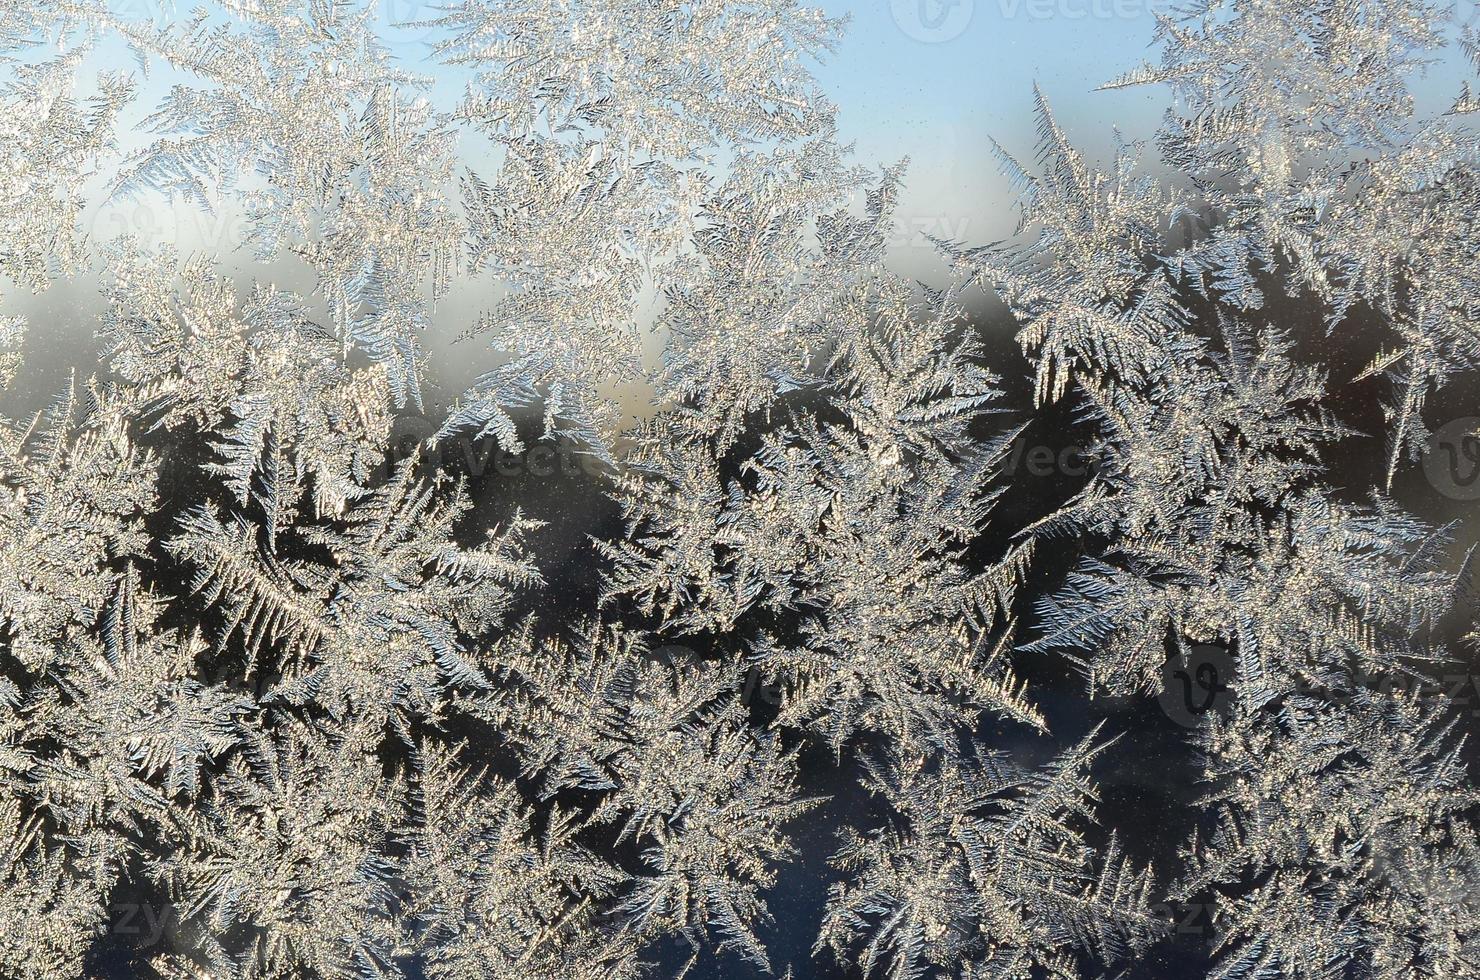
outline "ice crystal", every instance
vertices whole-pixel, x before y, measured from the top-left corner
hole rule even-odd
[[[1083,771],[1099,750],[1087,741],[1068,752],[1044,772],[1027,772],[979,746],[928,765],[923,757],[868,766],[870,787],[886,797],[902,825],[866,834],[852,833],[833,863],[858,872],[857,880],[833,886],[819,944],[843,955],[857,945],[857,961],[865,974],[914,979],[934,968],[952,976],[978,970],[984,975],[1015,975],[1036,966],[1072,976],[1075,968],[1063,945],[1077,946],[1111,962],[1131,951],[1143,951],[1166,925],[1150,911],[1151,877],[1130,867],[1112,839],[1097,872],[1094,851],[1083,844],[1083,821],[1091,816],[1094,791]]]
[[[1094,160],[1034,91],[1038,152],[995,146],[1022,219],[1005,243],[936,242],[953,272],[941,287],[909,282],[886,267],[907,167],[859,168],[809,66],[841,38],[843,23],[790,2],[459,0],[421,20],[430,65],[467,83],[453,106],[384,43],[374,4],[235,0],[151,23],[98,3],[9,4],[0,19],[4,303],[90,269],[101,276],[100,360],[72,375],[48,409],[20,405],[45,369],[25,360],[49,332],[36,313],[1,317],[0,549],[0,974],[24,978],[633,978],[689,974],[806,976],[809,956],[856,976],[1006,978],[1152,971],[1176,952],[1217,977],[1458,977],[1480,973],[1480,861],[1466,719],[1445,674],[1472,653],[1466,529],[1407,512],[1406,468],[1430,443],[1431,404],[1459,404],[1478,366],[1474,96],[1468,84],[1430,118],[1416,88],[1429,58],[1476,61],[1475,35],[1422,3],[1207,1],[1159,19],[1160,58],[1109,83],[1171,90],[1161,133]],[[214,256],[84,227],[98,196],[242,216],[245,251]],[[600,461],[577,477],[590,515],[479,464],[560,447]],[[1067,422],[1092,466],[1027,488],[1015,463],[1026,439]],[[450,407],[438,400],[430,353],[454,309],[471,314],[445,331],[490,347]],[[1118,782],[1141,763],[1187,777],[1150,831]],[[1140,714],[1181,672],[1214,698],[1173,732]],[[998,351],[974,311],[983,289],[1003,305],[1022,351]],[[1158,906],[1206,911],[1207,944],[1190,944]],[[95,54],[132,47],[142,78],[94,71]],[[1363,354],[1355,363],[1305,328],[1311,321]],[[1055,682],[1059,667],[1083,673],[1082,694]]]

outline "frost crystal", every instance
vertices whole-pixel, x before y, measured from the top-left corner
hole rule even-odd
[[[0,975],[34,980],[120,976],[180,980],[437,980],[845,974],[896,980],[1127,976],[1442,978],[1480,975],[1480,846],[1464,696],[1476,635],[1467,530],[1411,492],[1411,462],[1440,447],[1476,465],[1474,418],[1457,445],[1438,446],[1427,425],[1464,405],[1480,363],[1475,94],[1468,84],[1429,114],[1424,65],[1480,61],[1475,33],[1422,3],[1198,2],[1158,20],[1159,56],[1106,86],[1165,86],[1172,100],[1156,139],[1093,160],[1034,91],[1038,151],[992,145],[1019,202],[1018,232],[999,244],[937,241],[950,281],[915,284],[886,265],[907,167],[858,167],[810,66],[841,39],[844,23],[791,2],[459,0],[410,25],[427,41],[422,75],[387,38],[378,3],[236,0],[149,22],[108,5],[62,1],[0,8],[0,305],[0,914]],[[98,363],[77,365],[49,406],[30,405],[50,325],[11,306],[86,274],[99,280]],[[224,255],[88,226],[102,199],[239,217],[243,249]],[[1017,461],[1028,439],[1069,429],[1089,472],[1025,477]],[[434,365],[455,335],[473,368],[469,390],[441,391]],[[1019,351],[998,349],[979,315],[984,290],[1016,326]],[[585,464],[551,477],[536,461],[557,449]],[[130,48],[138,74],[96,70]]]

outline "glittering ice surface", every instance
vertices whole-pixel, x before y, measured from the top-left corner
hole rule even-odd
[[[933,233],[944,282],[921,282],[892,264],[909,164],[863,167],[844,140],[815,64],[848,38],[843,20],[784,0],[458,0],[418,10],[419,61],[385,45],[382,4],[257,0],[176,12],[149,3],[0,3],[0,870],[0,977],[279,980],[708,977],[1016,977],[1449,978],[1480,975],[1480,847],[1469,735],[1478,705],[1470,561],[1480,487],[1480,186],[1471,89],[1435,96],[1429,65],[1478,59],[1472,11],[1405,2],[1199,1],[1156,18],[1152,59],[1106,82],[1165,102],[1155,139],[1090,154],[1035,91],[1036,145],[991,144],[1021,221],[1004,242]],[[944,42],[958,4],[901,26],[901,43]],[[66,347],[57,304],[81,310],[94,351]]]

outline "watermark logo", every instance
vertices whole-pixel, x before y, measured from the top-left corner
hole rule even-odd
[[[381,24],[400,44],[428,39],[436,30],[433,22],[444,14],[440,0],[380,0],[379,11]]]
[[[1461,34],[1468,34],[1474,32],[1480,25],[1480,5],[1470,0],[1457,0],[1450,10],[1450,19]]]
[[[106,933],[119,937],[131,945],[149,947],[164,943],[176,948],[183,948],[182,937],[184,918],[177,907],[169,903],[158,905],[145,902],[113,903],[109,909],[109,916],[103,927]]]
[[[970,240],[971,220],[969,216],[955,216],[918,214],[898,218],[891,228],[885,242],[886,247],[893,249],[920,249],[935,253],[939,251],[936,241],[962,242]]]
[[[1166,923],[1168,932],[1178,937],[1204,937],[1212,934],[1211,926],[1216,907],[1211,903],[1166,900],[1149,906],[1150,914]]]
[[[518,454],[501,447],[493,437],[480,436],[476,429],[466,428],[443,434],[438,423],[423,415],[404,413],[394,418],[385,457],[376,474],[378,479],[387,479],[401,462],[417,458],[426,472],[437,472],[451,468],[476,480],[491,474],[506,477],[605,479],[614,474],[613,466],[575,442],[564,440],[534,442]]]
[[[1393,675],[1358,675],[1349,690],[1337,692],[1337,697],[1349,700],[1359,690],[1386,696],[1400,696],[1423,701],[1441,701],[1445,706],[1445,710],[1460,713],[1468,712],[1472,717],[1480,717],[1480,678],[1470,673],[1451,672],[1435,676],[1419,676],[1411,674]]]
[[[905,35],[919,42],[934,44],[949,42],[960,36],[971,23],[975,0],[891,0],[890,5],[895,23]]]
[[[1030,20],[1034,21],[1137,20],[1150,21],[1159,15],[1174,12],[1173,0],[997,0],[997,14],[1002,21]],[[973,21],[975,0],[891,0],[891,11],[899,29],[912,39],[926,43],[944,43],[959,37]]]
[[[1480,416],[1454,419],[1431,434],[1427,450],[1422,459],[1422,468],[1426,478],[1432,487],[1444,496],[1456,501],[1472,501],[1480,499]]]
[[[180,198],[170,199],[143,195],[132,198],[121,197],[103,202],[93,209],[87,229],[88,240],[97,247],[127,236],[149,250],[168,244],[186,251],[207,253],[219,259],[228,258],[247,246],[251,230],[245,215],[236,206],[225,206],[214,211],[206,211]]]
[[[752,664],[745,668],[737,681],[738,699],[740,704],[746,706],[761,703],[774,707],[780,706],[786,699],[789,692],[781,682],[773,678],[758,665]],[[667,667],[677,669],[700,662],[702,658],[693,648],[680,644],[666,644],[653,650],[652,655]]]
[[[1231,712],[1233,693],[1230,685],[1235,675],[1235,662],[1230,652],[1219,645],[1199,644],[1189,648],[1186,657],[1172,657],[1163,669],[1162,686],[1158,701],[1164,713],[1175,722],[1189,728],[1197,727],[1210,715],[1227,718]]]
[[[154,0],[107,0],[104,6],[108,15],[135,28],[144,28],[159,31],[170,27],[172,21],[176,16],[174,3],[169,0],[158,2]]]
[[[1003,475],[1009,477],[1023,473],[1036,478],[1062,476],[1075,478],[1096,475],[1100,468],[1099,459],[1083,446],[1076,444],[1061,446],[1030,443],[1026,436],[1021,436],[1013,442],[1003,467]]]
[[[1114,20],[1153,19],[1157,14],[1172,13],[1174,5],[1171,0],[998,0],[1000,15],[1006,20],[1025,18],[1035,20]]]

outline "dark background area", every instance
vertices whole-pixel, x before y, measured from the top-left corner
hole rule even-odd
[[[1028,696],[1046,716],[1051,735],[985,715],[975,737],[1030,767],[1047,762],[1103,722],[1102,739],[1117,739],[1093,768],[1102,796],[1090,842],[1102,848],[1113,831],[1133,862],[1152,865],[1159,890],[1180,873],[1179,851],[1203,817],[1195,802],[1204,791],[1193,730],[1164,710],[1157,698],[1092,698],[1081,675],[1064,655],[1018,653],[1014,669],[1028,681]],[[533,612],[547,632],[595,612],[603,565],[590,538],[621,536],[620,514],[597,469],[561,447],[535,441],[539,427],[529,423],[530,450],[523,459],[510,457],[487,441],[452,440],[438,448],[435,461],[445,471],[466,479],[475,505],[463,524],[470,542],[507,519],[516,507],[548,524],[530,542],[547,585],[526,594],[509,619]],[[766,898],[773,919],[759,930],[777,974],[822,978],[856,977],[858,972],[838,967],[828,952],[812,955],[828,887],[842,875],[828,865],[844,825],[868,829],[885,825],[890,815],[858,783],[858,745],[837,761],[825,747],[808,743],[803,749],[800,780],[803,795],[826,796],[828,801],[790,828],[797,854]],[[993,562],[1018,530],[1058,508],[1084,485],[1090,475],[1080,467],[1030,465],[1032,448],[1046,447],[1056,461],[1092,437],[1075,415],[1073,399],[1031,412],[1031,375],[1006,312],[994,301],[977,302],[970,326],[985,341],[987,363],[1005,379],[1005,404],[1020,410],[983,419],[984,436],[1027,420],[1021,448],[1007,466],[1006,490],[968,554],[971,562]],[[1341,500],[1364,503],[1383,482],[1387,458],[1382,381],[1350,382],[1384,341],[1380,327],[1362,318],[1328,336],[1321,310],[1313,303],[1283,300],[1261,314],[1294,334],[1302,362],[1326,365],[1331,407],[1342,421],[1366,434],[1331,448],[1329,478]],[[1199,977],[1208,971],[1210,930],[1204,907],[1163,905],[1173,931],[1145,960],[1124,965],[1129,978]],[[161,897],[121,888],[114,900],[115,919],[96,947],[92,965],[100,977],[133,978],[154,928],[136,911]],[[173,515],[208,492],[198,470],[203,440],[156,441],[162,459],[161,506],[149,529],[158,540],[170,534]],[[1083,554],[1095,552],[1103,542],[1056,538],[1039,546],[1021,598],[1019,643],[1036,638],[1031,598],[1053,590]],[[1422,465],[1407,463],[1401,468],[1392,496],[1417,515],[1437,523],[1472,514],[1475,504],[1453,499],[1429,481]],[[1435,428],[1448,420],[1480,413],[1480,397],[1459,385],[1430,399],[1424,415]],[[690,976],[697,980],[762,976],[735,956],[716,958],[706,951]],[[410,453],[445,406],[429,404],[422,416],[407,416],[398,426],[392,456]],[[1469,678],[1461,725],[1473,730],[1476,707],[1473,652],[1454,645],[1455,671]],[[171,595],[188,595],[185,570],[162,563],[152,571],[156,584]],[[657,951],[663,967],[674,971],[689,957],[688,947],[676,940]],[[174,603],[171,616],[180,622],[212,614],[188,600]],[[1476,535],[1473,519],[1456,529],[1455,561]],[[757,723],[768,721],[764,698],[748,700]],[[703,654],[704,638],[674,638]]]

